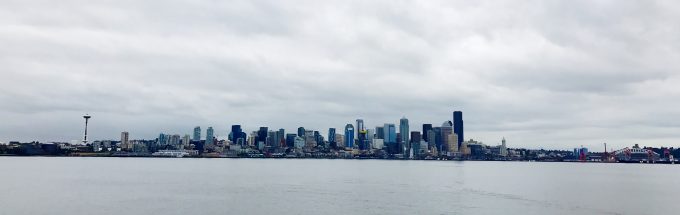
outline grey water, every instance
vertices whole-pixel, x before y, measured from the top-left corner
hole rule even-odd
[[[632,214],[677,214],[680,210],[678,199],[680,191],[680,165],[508,162],[406,161],[386,160],[242,159],[164,159],[142,158],[0,157],[0,214],[48,214],[52,215],[91,214]]]

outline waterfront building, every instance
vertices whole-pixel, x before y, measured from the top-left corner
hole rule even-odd
[[[201,130],[200,126],[196,126],[194,129],[193,134],[193,140],[196,141],[200,141],[201,139]]]
[[[353,148],[354,144],[354,126],[351,124],[347,124],[345,127],[345,133],[344,137],[345,141],[344,146],[346,148]]]
[[[504,157],[507,157],[508,155],[508,153],[506,144],[506,140],[503,136],[502,142],[500,148],[500,155]]]
[[[462,111],[454,111],[453,114],[453,125],[454,133],[457,134],[458,138],[457,143],[458,141],[458,147],[460,148],[462,143],[464,140],[464,127]]]

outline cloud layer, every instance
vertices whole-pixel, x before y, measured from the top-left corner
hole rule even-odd
[[[93,114],[90,130],[93,139],[117,139],[121,130],[131,131],[131,138],[155,138],[159,132],[186,134],[196,125],[216,127],[219,136],[225,137],[231,124],[243,124],[248,131],[260,126],[291,130],[300,126],[327,131],[328,127],[340,128],[360,117],[370,127],[408,117],[414,131],[423,123],[439,124],[450,119],[452,110],[464,110],[467,137],[493,144],[505,136],[513,147],[569,148],[581,145],[597,148],[605,141],[618,148],[637,143],[650,146],[680,146],[680,4],[675,1],[250,1],[77,1],[11,1],[0,2],[0,141],[21,140],[73,140],[82,138],[82,113]]]

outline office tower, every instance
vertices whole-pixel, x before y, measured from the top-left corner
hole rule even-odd
[[[347,124],[345,127],[345,136],[344,134],[345,142],[344,147],[349,148],[353,148],[354,144],[354,134],[355,134],[354,130],[354,126],[351,124]]]
[[[291,148],[295,147],[294,143],[297,136],[296,134],[288,133],[290,134],[286,134],[286,146]]]
[[[442,125],[441,129],[441,133],[439,137],[440,137],[442,141],[441,142],[440,148],[438,148],[438,151],[444,153],[449,151],[449,141],[448,136],[453,133],[453,125],[451,121],[445,121]]]
[[[126,131],[122,132],[121,133],[121,137],[120,148],[125,151],[130,151],[132,147],[130,146],[129,139],[129,133]]]
[[[169,139],[169,144],[167,144],[171,146],[175,149],[179,148],[180,144],[181,136],[177,134],[173,135],[171,135]]]
[[[501,147],[500,145],[500,155],[504,157],[507,156],[508,152],[507,151],[506,140],[503,136]]]
[[[236,143],[239,138],[244,138],[245,140],[245,134],[242,130],[241,125],[232,125],[230,134],[231,134],[228,139],[234,143]]]
[[[278,141],[278,146],[281,147],[285,147],[286,145],[285,139],[286,141],[285,136],[285,130],[282,128],[281,127],[277,133]]]
[[[299,127],[297,130],[297,134],[299,137],[303,137],[304,139],[305,135],[305,128],[303,127]]]
[[[256,141],[257,143],[262,142],[264,144],[266,143],[268,132],[268,127],[260,127],[257,133],[257,139]]]
[[[211,146],[215,144],[214,141],[214,131],[212,127],[208,127],[206,131],[206,140],[205,145],[207,146]]]
[[[367,142],[368,140],[367,135],[367,131],[365,130],[361,130],[359,131],[358,132],[358,138],[357,144],[358,142],[358,148],[361,150],[367,150],[369,145],[371,145]]]
[[[410,147],[411,145],[410,151],[412,151],[415,156],[418,157],[420,154],[420,144],[422,140],[421,135],[421,133],[417,131],[412,131],[410,134]]]
[[[446,153],[447,151],[447,156],[453,156],[454,153],[459,151],[459,149],[457,143],[458,136],[454,133],[450,133],[447,137],[447,145],[449,145],[445,148],[447,148]]]
[[[442,139],[442,128],[440,127],[434,127],[433,130],[435,134],[435,138],[436,137],[434,142],[435,146],[437,152],[440,152],[442,147],[443,140]]]
[[[276,141],[277,136],[277,132],[275,131],[268,131],[267,133],[266,144],[264,145],[271,147],[276,147],[277,145],[277,139]]]
[[[380,126],[379,126],[377,127],[376,128],[376,135],[375,135],[377,139],[385,139],[384,132],[385,134],[384,129],[384,127]]]
[[[453,125],[454,133],[456,133],[458,137],[458,147],[461,148],[461,145],[464,139],[464,131],[462,111],[454,111],[453,114]]]
[[[315,139],[314,131],[312,130],[305,130],[305,134],[304,136],[305,142],[305,146],[308,148],[312,148],[316,146],[317,146],[316,137]]]
[[[391,154],[395,154],[399,152],[398,147],[396,131],[396,127],[395,125],[390,123],[386,123],[385,125],[384,123],[384,128],[385,136],[384,143],[388,148],[388,152]]]
[[[194,129],[193,136],[193,141],[200,141],[201,139],[201,130],[200,126],[196,126]]]
[[[410,133],[409,128],[409,123],[407,118],[403,117],[400,120],[400,124],[399,126],[401,139],[399,149],[402,153],[407,154],[410,148],[409,133]]]
[[[359,136],[359,132],[363,130],[365,130],[364,122],[363,119],[358,119],[356,120],[356,124],[355,131],[356,129],[355,137],[358,138]]]
[[[191,140],[191,136],[188,134],[187,134],[183,136],[181,145],[181,149],[185,149],[188,145],[189,146]]]
[[[436,147],[435,142],[436,144],[436,134],[434,130],[435,129],[430,129],[429,131],[428,129],[427,135],[426,135],[429,141],[427,141],[428,145],[428,149],[432,149]]]
[[[432,124],[423,124],[422,128],[423,128],[422,132],[422,136],[423,140],[429,142],[428,135],[427,135],[430,130],[432,130]]]
[[[157,141],[157,144],[155,145],[162,145],[160,146],[166,145],[168,140],[167,139],[167,135],[166,135],[162,133],[161,134],[160,132],[159,137]]]
[[[337,147],[343,147],[343,145],[341,145],[345,143],[344,140],[344,135],[342,134],[336,133],[335,136],[336,143]]]
[[[295,139],[294,140],[294,146],[296,149],[300,149],[304,148],[306,140],[305,142],[305,139],[303,137],[299,136],[296,135]]]
[[[336,141],[335,135],[336,133],[336,129],[334,128],[329,128],[328,133],[328,140],[329,144],[333,145],[331,146],[338,146],[333,144],[337,144]]]

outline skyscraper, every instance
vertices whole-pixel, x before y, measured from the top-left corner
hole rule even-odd
[[[345,136],[344,134],[345,142],[344,147],[349,148],[353,148],[354,144],[354,133],[355,135],[354,126],[351,124],[347,124],[345,127]]]
[[[400,145],[398,150],[402,150],[400,151],[405,154],[409,152],[410,147],[409,134],[410,133],[409,128],[409,123],[407,118],[403,117],[400,120],[400,130],[401,140]]]
[[[193,136],[193,140],[196,141],[200,141],[201,135],[201,130],[200,126],[196,126],[194,129]]]
[[[360,137],[359,133],[364,130],[365,130],[365,127],[363,119],[357,119],[356,121],[356,125],[355,130],[356,130],[355,134],[355,138],[359,138]]]
[[[456,135],[457,133],[458,143],[458,148],[461,148],[462,143],[464,140],[464,135],[463,120],[462,111],[454,111],[453,114],[453,131]]]
[[[334,128],[329,128],[328,133],[328,141],[331,145],[332,146],[338,146],[333,144],[337,144],[336,141],[335,137],[336,129]]]
[[[231,128],[231,134],[229,138],[230,141],[233,141],[231,142],[237,144],[239,143],[239,139],[241,139],[242,143],[244,143],[246,139],[246,133],[242,131],[241,125],[232,125]]]
[[[429,138],[427,134],[428,134],[428,131],[432,130],[432,124],[423,124],[422,128],[423,128],[422,132],[422,136],[424,141],[429,142],[429,141],[428,137]]]
[[[214,143],[214,131],[212,127],[208,127],[206,131],[206,140],[205,145],[207,146],[211,146],[216,143]]]
[[[453,130],[453,126],[452,122],[447,120],[442,124],[440,136],[439,135],[438,139],[441,138],[441,142],[440,147],[438,150],[440,152],[448,152],[449,150],[449,135],[454,133]]]
[[[132,148],[129,142],[129,133],[126,131],[122,132],[121,133],[121,139],[120,146],[122,150],[128,151],[132,149]]]
[[[385,127],[379,126],[377,127],[376,128],[376,134],[375,134],[377,139],[385,139],[384,133],[385,135],[384,128]]]
[[[305,134],[305,128],[303,127],[299,127],[297,130],[297,136],[302,137],[304,138]]]
[[[387,123],[385,124],[384,125],[384,133],[385,137],[384,140],[384,144],[387,145],[388,151],[389,153],[393,154],[398,153],[398,146],[396,134],[396,126],[393,124]]]
[[[260,143],[265,144],[267,139],[268,131],[268,127],[260,127],[257,133],[257,136],[256,143]]]

